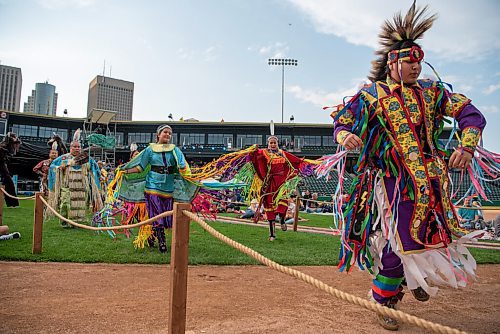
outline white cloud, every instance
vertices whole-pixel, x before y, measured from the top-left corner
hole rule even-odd
[[[498,107],[495,105],[488,105],[484,106],[479,106],[478,108],[481,112],[486,114],[491,113],[498,113],[500,111]]]
[[[80,8],[87,7],[91,6],[95,4],[96,0],[38,0],[38,3],[42,6],[48,9],[53,9],[62,8],[73,7]]]
[[[491,94],[500,89],[500,83],[492,85],[490,85],[482,92],[487,95]]]
[[[184,60],[193,60],[196,58],[200,58],[208,62],[213,61],[217,59],[217,56],[215,52],[216,51],[216,47],[215,46],[211,46],[201,51],[189,49],[181,48],[180,47],[177,51],[178,57]]]
[[[177,51],[178,56],[182,59],[191,60],[193,59],[195,55],[194,51],[190,50],[187,50],[183,48],[179,48]]]
[[[297,85],[293,86],[287,86],[286,91],[292,93],[296,99],[305,102],[310,103],[316,106],[322,107],[329,106],[334,106],[343,103],[344,98],[350,96],[354,95],[362,86],[366,82],[362,79],[357,80],[353,80],[353,86],[333,92],[326,92],[322,90],[309,89],[305,89]]]
[[[439,16],[433,27],[427,33],[421,43],[426,50],[434,52],[439,57],[451,60],[474,60],[482,58],[493,53],[500,48],[500,27],[497,22],[498,7],[496,3],[483,0],[477,0],[473,7],[468,0],[448,1],[442,1],[429,3],[430,13],[438,12]],[[337,0],[289,0],[296,8],[310,18],[318,32],[334,35],[356,45],[363,45],[373,48],[377,48],[377,35],[384,20],[392,17],[393,13],[400,11],[405,13],[412,2],[400,2],[389,0],[370,1],[354,0],[349,1]],[[418,1],[420,6],[427,4],[430,0]],[[480,17],[480,20],[472,20],[468,17]]]
[[[473,90],[473,86],[468,84],[459,84],[457,87],[457,92],[464,93],[468,93],[472,91]]]
[[[214,46],[210,46],[202,52],[204,59],[204,60],[208,62],[213,61],[217,59],[217,56],[215,52],[216,51],[216,47]]]
[[[262,56],[269,58],[282,58],[286,57],[286,56],[289,51],[289,47],[286,43],[280,42],[276,42],[276,43],[268,45],[254,47],[256,46],[251,46],[247,48],[249,51],[258,53]]]

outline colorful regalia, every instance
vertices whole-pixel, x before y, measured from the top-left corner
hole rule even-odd
[[[203,207],[208,207],[202,192],[239,187],[243,184],[231,183],[222,183],[215,181],[203,181],[217,174],[217,170],[213,170],[207,173],[203,168],[192,172],[180,149],[173,144],[156,144],[152,143],[129,162],[117,169],[115,179],[109,184],[106,205],[111,210],[120,208],[126,210],[125,218],[120,224],[129,224],[134,218],[140,221],[156,216],[166,211],[173,210],[173,202],[192,202],[194,211],[203,211]],[[164,228],[172,228],[172,215],[156,220],[152,225],[143,225],[133,245],[138,248],[143,248],[146,242],[152,247],[157,238],[159,242],[160,251],[166,252]],[[138,172],[128,174],[123,171],[137,168]],[[97,218],[102,220],[106,219],[106,215]]]
[[[275,239],[274,222],[278,214],[283,229],[287,230],[284,221],[288,205],[287,200],[296,189],[301,177],[312,175],[317,162],[299,158],[290,153],[277,148],[269,148],[261,149],[255,145],[246,149],[224,155],[215,161],[203,167],[205,171],[217,170],[224,180],[232,179],[247,185],[244,192],[248,201],[256,198],[263,207],[270,226],[270,241]],[[276,136],[270,136],[268,141],[277,140]]]
[[[89,158],[88,162],[79,164],[75,161],[75,157],[70,152],[55,159],[51,164],[49,170],[48,184],[49,190],[49,204],[65,217],[69,219],[81,222],[86,220],[87,209],[92,208],[92,211],[98,211],[102,206],[102,201],[100,191],[100,170],[95,160]]]
[[[304,175],[312,173],[312,164],[304,159],[299,158],[292,154],[281,149],[271,150],[268,148],[261,149],[257,148],[249,154],[255,173],[252,192],[258,191],[254,198],[260,198],[260,202],[264,209],[267,219],[274,221],[279,213],[281,218],[284,218],[288,207],[288,197],[295,191],[300,180],[300,175]]]
[[[396,15],[393,23],[387,20],[380,35],[383,50],[376,52],[382,57],[375,62],[371,77],[372,83],[365,86],[344,106],[331,114],[334,119],[334,138],[341,145],[351,133],[356,135],[364,142],[355,169],[356,176],[349,191],[347,205],[344,210],[342,243],[339,268],[348,271],[356,265],[373,273],[372,295],[377,302],[392,307],[402,298],[402,284],[404,280],[419,301],[437,293],[437,285],[464,286],[475,277],[475,261],[462,243],[468,236],[456,241],[451,238],[464,236],[467,232],[459,226],[456,213],[450,199],[450,182],[445,152],[440,144],[439,139],[446,117],[455,118],[461,130],[461,143],[458,150],[474,153],[486,121],[466,96],[448,91],[440,81],[420,80],[411,85],[395,82],[387,72],[390,64],[397,62],[399,77],[403,78],[401,62],[420,64],[424,53],[415,42],[431,25],[435,17],[425,18],[425,10],[416,10],[415,2],[405,18]],[[392,318],[381,317],[383,326],[388,329],[397,329],[397,324]]]
[[[48,194],[48,177],[49,167],[53,159],[48,159],[40,161],[33,169],[33,173],[34,172],[40,176],[40,183],[41,181],[40,191],[44,193],[45,196],[49,195]]]

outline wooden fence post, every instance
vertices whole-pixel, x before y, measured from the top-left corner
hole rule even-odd
[[[299,219],[300,203],[301,203],[300,198],[299,196],[296,197],[295,208],[294,218],[293,227],[293,231],[295,232],[297,231],[298,219]]]
[[[43,192],[36,192],[35,195],[34,219],[33,234],[32,254],[40,254],[42,251],[42,241],[43,227],[44,205],[41,199],[42,195],[43,197]]]
[[[2,190],[4,189],[4,185],[0,183],[0,217],[0,226],[4,225],[3,224],[3,216],[4,202],[4,194]]]
[[[186,311],[187,289],[188,265],[189,239],[190,219],[181,212],[184,210],[191,211],[191,205],[187,203],[174,203],[174,209],[172,236],[171,256],[170,267],[170,282],[169,305],[169,315],[168,334],[184,334],[186,326]]]

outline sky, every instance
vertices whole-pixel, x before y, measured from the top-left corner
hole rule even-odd
[[[340,104],[345,96],[353,95],[366,80],[377,45],[377,35],[382,22],[398,11],[406,12],[413,1],[311,0],[142,0],[0,0],[0,64],[22,68],[23,79],[21,107],[37,83],[47,81],[55,86],[58,94],[58,116],[67,108],[69,117],[86,117],[88,85],[97,74],[135,82],[133,120],[166,120],[171,112],[175,120],[193,118],[203,121],[280,122],[282,107],[282,67],[268,65],[268,58],[289,58],[298,60],[298,66],[286,66],[284,73],[284,119],[287,123],[293,114],[296,123],[332,123],[329,113],[321,107]],[[443,80],[451,84],[454,91],[466,94],[489,121],[483,137],[485,147],[496,152],[500,152],[500,62],[498,55],[500,51],[500,2],[493,0],[450,0],[432,1],[417,1],[420,6],[427,5],[440,17],[420,42],[425,52],[425,60],[433,65]],[[422,77],[434,77],[432,70],[424,65]]]

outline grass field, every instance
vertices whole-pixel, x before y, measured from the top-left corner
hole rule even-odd
[[[56,218],[44,222],[42,254],[31,255],[33,223],[33,200],[23,200],[18,208],[4,208],[3,224],[9,226],[11,232],[16,231],[21,233],[22,239],[0,241],[0,260],[15,261],[77,262],[88,263],[100,262],[105,263],[134,263],[151,264],[170,263],[170,253],[160,254],[157,249],[148,248],[135,250],[132,243],[133,239],[119,233],[114,241],[107,233],[101,233],[80,229],[63,229]],[[283,265],[337,265],[340,244],[339,237],[301,232],[281,232],[278,227],[278,239],[274,242],[267,241],[267,229],[217,222],[213,222],[209,224],[223,234],[253,249],[267,257]],[[189,261],[191,265],[213,264],[218,265],[237,265],[258,264],[254,260],[216,239],[206,232],[197,223],[191,222]],[[500,263],[500,251],[481,249],[470,249],[479,264],[486,263]],[[332,216],[300,214],[309,221],[298,223],[302,225],[328,227],[332,226]],[[134,235],[138,230],[132,230]]]

